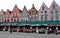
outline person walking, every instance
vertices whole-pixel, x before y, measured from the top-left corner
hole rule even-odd
[[[57,29],[55,29],[55,34],[59,34],[57,32]]]
[[[12,33],[12,28],[10,26],[10,33]]]

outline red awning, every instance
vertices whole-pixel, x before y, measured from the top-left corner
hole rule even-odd
[[[55,25],[58,27],[60,27],[60,24]]]
[[[48,27],[53,27],[53,25],[48,25]]]

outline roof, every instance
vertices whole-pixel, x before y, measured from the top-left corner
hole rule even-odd
[[[37,10],[34,5],[35,4],[32,4],[32,8],[28,11],[31,12],[33,10],[37,11]]]
[[[21,12],[21,10],[19,9],[17,5],[15,5],[13,9],[13,12]]]

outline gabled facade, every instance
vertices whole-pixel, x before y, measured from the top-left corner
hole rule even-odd
[[[5,22],[11,22],[11,16],[10,18],[11,12],[8,8],[4,15],[6,17],[4,18]]]
[[[38,13],[35,7],[34,8],[34,4],[33,4],[31,9],[29,11],[29,16],[28,17],[29,21],[38,21]]]
[[[49,11],[48,7],[46,6],[44,2],[43,3],[40,8],[39,11],[39,21],[49,21],[48,17]]]
[[[50,11],[50,20],[52,21],[56,21],[60,20],[60,8],[58,4],[54,1],[53,1],[49,9]]]
[[[3,8],[0,13],[0,22],[5,22],[4,18],[5,20],[5,15],[4,17],[5,11],[4,13]]]
[[[22,16],[22,21],[28,21],[28,12],[26,6],[24,6],[24,7],[21,14]]]
[[[49,9],[43,1],[43,3],[40,8],[38,12],[37,10],[34,5],[35,4],[32,4],[32,8],[29,10],[28,11],[25,5],[23,9],[24,10],[20,10],[16,4],[11,12],[8,8],[6,12],[2,10],[0,12],[0,22],[16,22],[29,21],[60,21],[60,6],[54,1],[53,1]]]
[[[10,17],[11,17],[11,22],[21,22],[21,11],[17,6],[16,4],[13,9]]]

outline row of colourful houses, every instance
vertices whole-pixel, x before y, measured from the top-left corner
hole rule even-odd
[[[39,9],[39,10],[36,9],[34,5],[35,4],[32,4],[32,8],[29,10],[28,11],[25,5],[23,9],[24,10],[20,10],[16,4],[11,12],[8,8],[6,12],[2,9],[0,12],[0,22],[15,22],[28,21],[59,21],[60,19],[60,6],[54,1],[53,1],[49,9],[48,7],[47,7],[43,1],[43,3]]]

